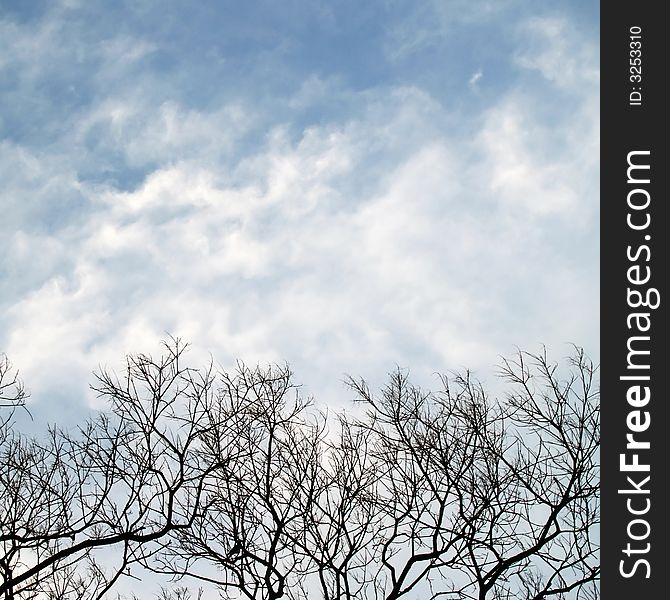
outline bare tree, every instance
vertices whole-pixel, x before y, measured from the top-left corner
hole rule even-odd
[[[166,553],[157,570],[179,577],[188,576],[215,583],[224,590],[226,597],[240,597],[252,599],[307,598],[303,583],[309,569],[308,559],[295,542],[304,538],[309,525],[305,517],[316,493],[306,482],[317,483],[325,419],[314,412],[310,421],[306,413],[311,401],[303,399],[291,382],[291,374],[287,367],[249,368],[241,364],[234,374],[220,373],[217,397],[208,409],[206,420],[212,434],[204,437],[202,450],[212,462],[220,462],[223,455],[235,457],[227,461],[224,469],[212,474],[205,487],[204,508],[191,529],[178,532],[179,550]],[[200,569],[204,564],[216,570]],[[217,425],[221,423],[227,424],[223,430]]]
[[[409,384],[405,374],[397,371],[380,397],[374,397],[363,382],[351,382],[359,397],[369,408],[366,418],[356,422],[356,426],[373,434],[375,458],[384,473],[377,485],[377,502],[384,515],[384,525],[373,564],[378,564],[372,597],[392,600],[427,585],[431,598],[505,599],[576,598],[597,598],[599,572],[597,530],[599,523],[599,394],[595,378],[596,368],[577,348],[564,375],[545,356],[520,352],[513,360],[504,360],[500,373],[510,390],[505,400],[492,401],[468,373],[445,379],[439,393],[424,393]]]
[[[198,589],[195,595],[186,587],[183,586],[179,586],[173,589],[162,588],[160,592],[155,595],[155,600],[202,600],[203,594],[202,588]],[[137,596],[133,594],[130,600],[140,600]]]
[[[109,410],[74,432],[52,429],[45,440],[33,439],[11,432],[3,445],[0,472],[0,593],[5,600],[34,598],[41,594],[64,598],[101,598],[121,576],[130,576],[133,563],[146,564],[171,532],[191,527],[201,508],[201,498],[206,477],[222,465],[207,463],[198,451],[203,430],[202,412],[211,394],[212,370],[196,371],[182,365],[183,344],[176,340],[166,346],[166,355],[156,361],[145,355],[129,356],[123,379],[103,370],[93,387],[109,404]],[[74,581],[73,568],[83,583],[67,593],[57,586],[64,573],[70,573],[67,580]],[[104,561],[96,561],[95,555],[106,548],[113,548],[113,554],[105,554]]]
[[[599,420],[596,369],[578,348],[562,374],[545,356],[519,353],[514,360],[504,360],[500,373],[510,393],[504,398],[494,401],[468,373],[441,378],[441,390],[427,393],[411,385],[405,372],[396,371],[381,394],[375,396],[363,381],[348,381],[366,410],[363,416],[338,415],[336,431],[326,432],[330,420],[308,411],[309,403],[294,395],[288,370],[240,368],[235,376],[223,374],[216,408],[232,428],[209,439],[207,448],[215,455],[223,447],[235,447],[238,458],[216,474],[208,486],[207,505],[196,527],[182,532],[178,563],[169,560],[160,568],[177,576],[194,575],[196,564],[205,562],[218,573],[199,571],[197,577],[217,584],[226,598],[307,598],[319,593],[324,599],[392,599],[418,595],[431,598],[487,599],[594,598],[598,593],[598,472]]]
[[[317,583],[323,598],[365,598],[378,573],[374,570],[375,559],[383,533],[383,519],[384,509],[378,487],[383,470],[374,457],[370,441],[370,431],[353,425],[344,413],[337,416],[338,429],[326,442],[322,461],[313,478],[304,480],[315,492],[313,500],[306,508],[307,524],[302,538],[296,540],[301,550],[313,563],[312,586],[316,587]],[[317,485],[312,484],[312,479],[317,480]]]
[[[159,361],[143,355],[129,357],[123,378],[102,370],[93,388],[109,402],[110,410],[72,433],[54,429],[40,442],[14,433],[6,420],[0,471],[1,592],[6,600],[45,597],[81,600],[104,597],[121,577],[134,577],[136,566],[180,583],[190,579],[215,588],[222,598],[258,600],[322,598],[326,600],[392,600],[417,597],[462,600],[538,600],[545,598],[588,600],[598,597],[598,484],[599,420],[597,370],[578,348],[563,367],[552,364],[546,356],[522,353],[502,362],[500,372],[507,394],[494,400],[468,372],[441,377],[439,389],[431,393],[412,385],[406,372],[393,372],[386,387],[375,395],[363,380],[348,380],[359,408],[331,416],[317,410],[293,383],[289,367],[248,368],[241,363],[233,374],[183,366],[183,345],[173,339]],[[22,397],[9,367],[4,369],[8,399]],[[193,597],[185,586],[161,591],[164,600]]]
[[[0,353],[0,447],[6,442],[10,435],[12,420],[16,409],[21,408],[25,408],[25,404],[28,394],[18,372],[13,367],[11,363],[5,354]]]

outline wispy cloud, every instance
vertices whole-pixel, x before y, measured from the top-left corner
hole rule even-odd
[[[468,81],[468,85],[469,85],[471,89],[476,90],[478,89],[479,83],[483,76],[483,71],[480,69],[473,73]]]
[[[38,402],[45,402],[55,385],[82,402],[91,371],[99,362],[115,365],[124,352],[151,350],[168,331],[192,341],[203,356],[210,350],[220,361],[290,361],[300,379],[325,402],[342,402],[340,380],[344,371],[376,378],[397,364],[411,367],[421,379],[438,370],[466,365],[485,370],[513,345],[531,346],[577,341],[597,351],[597,83],[596,39],[574,37],[569,43],[576,58],[564,71],[566,20],[538,16],[515,28],[503,21],[505,60],[504,78],[476,57],[462,56],[461,90],[456,95],[446,75],[444,88],[407,52],[404,59],[417,71],[413,77],[391,57],[380,68],[386,75],[361,86],[356,55],[326,76],[306,58],[292,56],[290,47],[311,44],[312,25],[346,28],[347,15],[331,12],[317,17],[296,33],[283,23],[287,86],[267,72],[268,56],[260,46],[207,47],[200,56],[189,47],[210,34],[169,29],[182,15],[167,14],[163,36],[151,33],[146,20],[97,42],[81,34],[92,14],[73,7],[81,21],[43,16],[36,23],[2,22],[11,36],[5,68],[18,75],[6,101],[37,97],[42,108],[34,118],[48,130],[42,135],[29,127],[30,114],[13,108],[2,145],[3,206],[8,216],[2,223],[0,347],[20,366]],[[485,2],[468,19],[473,45],[493,45],[491,7]],[[412,26],[391,10],[377,27],[394,32]],[[78,90],[79,101],[59,98],[68,82]],[[544,99],[560,93],[566,108],[548,108]],[[477,95],[467,89],[478,85],[483,71],[488,81]],[[383,47],[389,39],[379,35],[373,43]],[[206,70],[198,61],[209,55]]]

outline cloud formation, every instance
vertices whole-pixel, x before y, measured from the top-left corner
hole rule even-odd
[[[389,8],[380,24],[322,7],[293,24],[269,9],[255,30],[248,15],[229,15],[248,24],[247,38],[219,43],[206,26],[207,14],[185,17],[175,8],[158,20],[158,33],[148,27],[157,9],[149,2],[127,14],[120,32],[105,30],[86,6],[62,5],[30,15],[7,14],[1,26],[6,41],[0,70],[15,81],[3,90],[4,103],[15,105],[4,121],[0,151],[3,186],[0,346],[22,370],[37,404],[56,400],[74,410],[94,400],[86,393],[91,371],[100,363],[117,366],[124,353],[152,350],[167,331],[193,342],[196,356],[212,353],[225,366],[235,361],[289,361],[307,390],[331,405],[347,400],[340,382],[345,371],[378,380],[398,363],[428,381],[432,372],[465,366],[487,372],[500,353],[546,343],[561,351],[565,342],[581,343],[596,355],[598,334],[597,214],[598,102],[596,25],[577,27],[567,4],[563,14],[529,14],[517,25],[518,4],[482,4],[457,25],[480,37],[442,82],[425,53],[449,52],[455,24],[443,14],[440,27],[411,41],[409,25],[424,22],[436,5],[422,2],[409,21]],[[339,54],[357,31],[353,49],[367,49],[379,59],[378,69]],[[314,36],[327,30],[339,59],[305,57],[296,48],[330,57]]]

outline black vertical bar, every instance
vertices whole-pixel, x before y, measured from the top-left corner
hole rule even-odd
[[[667,414],[670,395],[663,380],[670,368],[666,361],[668,288],[667,281],[670,230],[666,216],[670,164],[667,153],[669,54],[666,43],[670,38],[670,31],[661,14],[663,3],[640,0],[635,2],[601,2],[601,307],[602,474],[601,489],[602,510],[601,593],[605,600],[624,598],[668,598],[670,570],[667,546],[670,468],[670,421]]]

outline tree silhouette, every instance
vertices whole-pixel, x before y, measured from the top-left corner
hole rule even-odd
[[[347,380],[356,402],[354,410],[328,415],[301,394],[287,366],[248,367],[240,363],[233,373],[184,366],[184,345],[172,339],[159,360],[143,355],[129,357],[122,378],[103,370],[92,387],[109,402],[110,410],[71,433],[54,429],[39,443],[13,432],[10,420],[5,421],[0,478],[0,516],[2,526],[1,591],[6,600],[39,596],[69,599],[103,598],[134,566],[172,580],[216,588],[222,598],[351,600],[415,598],[529,600],[598,597],[599,453],[599,399],[597,370],[578,347],[561,367],[542,354],[521,353],[502,362],[499,373],[506,395],[493,399],[468,372],[441,377],[437,391],[425,391],[411,384],[407,372],[395,370],[380,393],[373,393],[364,380]],[[181,585],[160,597],[187,598],[191,592]],[[22,390],[5,367],[6,390]],[[113,559],[99,552],[112,547]]]
[[[531,598],[562,597],[573,590],[575,597],[596,598],[599,573],[597,535],[599,520],[598,492],[599,408],[594,366],[578,348],[569,361],[569,372],[561,379],[545,354],[535,355],[520,352],[513,360],[504,360],[500,373],[509,390],[504,401],[490,401],[481,385],[473,381],[468,374],[443,379],[441,392],[428,395],[408,384],[406,375],[397,371],[380,397],[373,397],[363,382],[351,382],[361,400],[369,407],[366,418],[356,422],[357,427],[371,431],[375,459],[386,467],[377,487],[384,524],[374,585],[387,600],[399,598],[425,581],[429,584],[432,598]]]
[[[24,385],[22,381],[19,377],[19,373],[13,367],[6,355],[0,353],[0,447],[7,441],[10,435],[12,421],[15,411],[20,408],[25,408],[25,402],[28,396]]]
[[[76,598],[102,598],[122,575],[128,574],[133,563],[146,564],[161,547],[161,541],[174,531],[190,527],[201,508],[201,494],[206,477],[220,465],[204,463],[197,451],[198,440],[203,433],[201,414],[211,390],[212,372],[194,370],[181,366],[182,343],[166,344],[167,354],[157,362],[145,355],[128,357],[125,375],[121,379],[103,370],[93,387],[109,404],[109,411],[77,428],[75,432],[51,429],[45,439],[32,439],[9,429],[0,450],[0,595],[6,600],[41,597]],[[107,553],[104,568],[95,553],[113,547],[113,556]]]

